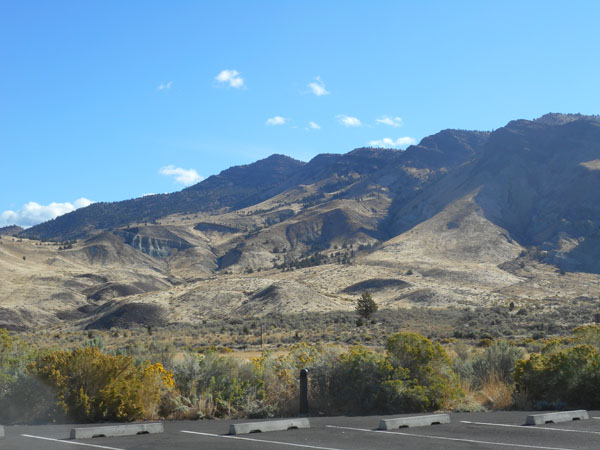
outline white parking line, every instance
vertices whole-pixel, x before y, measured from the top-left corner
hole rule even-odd
[[[75,445],[85,446],[99,448],[110,450],[126,450],[124,449],[117,448],[111,447],[98,445],[90,444],[83,443],[60,439],[51,438],[39,436],[25,434],[21,434],[21,436],[25,437],[38,439],[58,442],[66,444]]]
[[[423,438],[438,440],[442,440],[480,444],[493,445],[509,447],[528,448],[550,450],[574,450],[576,449],[559,448],[553,447],[537,446],[522,444],[503,443],[499,442],[475,440],[459,438],[453,438],[440,436],[420,435],[421,434],[406,433],[394,431],[389,431],[366,429],[338,426],[328,425],[325,427],[359,431],[375,433],[379,433],[399,435]]]
[[[509,424],[502,424],[479,422],[465,421],[461,421],[461,423],[479,425],[488,426],[505,427],[518,428],[524,430],[544,430],[551,431],[572,432],[577,433],[596,434],[600,434],[600,432],[596,431],[578,430],[557,428],[534,426],[515,425]]]
[[[321,450],[344,450],[344,449],[325,447],[316,446],[275,441],[256,439],[244,437],[225,435],[198,432],[181,430],[181,432],[185,433],[201,435],[215,437],[233,439],[251,441],[272,444],[288,446],[305,448]]]

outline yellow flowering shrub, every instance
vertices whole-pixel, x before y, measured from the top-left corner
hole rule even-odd
[[[56,351],[41,357],[29,366],[29,371],[55,392],[56,400],[53,410],[48,412],[55,417],[63,416],[76,421],[129,421],[154,417],[163,391],[173,388],[174,384],[172,374],[164,369],[162,365],[146,363],[138,368],[131,357],[103,354],[97,347],[84,347],[69,351]]]

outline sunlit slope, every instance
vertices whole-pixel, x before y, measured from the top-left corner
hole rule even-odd
[[[491,133],[445,130],[404,151],[363,148],[342,155],[322,154],[305,164],[277,155],[250,165],[233,168],[181,192],[148,200],[141,199],[86,208],[20,233],[21,237],[38,233],[59,239],[53,243],[3,235],[0,247],[0,325],[19,330],[37,326],[103,328],[180,323],[199,324],[211,318],[252,317],[275,313],[306,313],[353,309],[356,298],[367,289],[382,307],[453,307],[528,303],[600,297],[600,165],[600,125],[595,117],[552,114],[533,121],[515,121]],[[178,200],[164,210],[165,203],[178,198],[190,200],[183,209]],[[66,236],[78,236],[77,242],[63,243]],[[203,193],[198,197],[189,197],[191,191]]]
[[[544,262],[555,264],[566,270],[599,272],[600,266],[591,255],[598,246],[600,226],[600,173],[592,163],[600,157],[600,124],[594,118],[565,121],[552,121],[552,116],[546,116],[540,121],[515,121],[491,134],[480,157],[458,168],[438,183],[425,191],[417,198],[392,212],[395,232],[403,232],[440,212],[456,201],[475,192],[473,199],[483,217],[507,232],[511,239],[527,247],[535,246],[545,253]]]

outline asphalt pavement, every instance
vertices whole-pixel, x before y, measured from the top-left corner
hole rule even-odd
[[[5,437],[0,439],[0,449],[55,450],[74,449],[143,450],[167,449],[256,450],[283,449],[364,450],[413,449],[417,450],[444,449],[549,449],[555,450],[600,449],[600,411],[589,411],[590,419],[533,426],[524,426],[527,415],[540,412],[509,411],[505,412],[471,413],[450,413],[451,423],[421,427],[382,431],[377,430],[381,419],[411,415],[349,417],[344,416],[328,417],[310,417],[311,429],[297,429],[232,436],[228,434],[230,424],[250,421],[230,420],[164,421],[164,433],[74,440],[69,438],[71,428],[91,425],[72,425],[5,426]]]

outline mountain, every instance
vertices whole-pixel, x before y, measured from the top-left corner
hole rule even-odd
[[[446,130],[426,138],[417,146],[411,146],[404,152],[395,150],[366,148],[355,150],[345,155],[319,155],[307,164],[282,155],[274,155],[249,165],[233,167],[181,191],[169,194],[160,194],[112,203],[95,203],[23,231],[20,236],[45,240],[66,240],[83,238],[98,232],[133,224],[151,223],[163,217],[174,214],[190,214],[202,212],[226,212],[257,204],[293,187],[327,181],[320,191],[339,188],[344,184],[354,183],[358,177],[363,178],[401,167],[438,170],[458,165],[477,153],[489,133]]]
[[[548,113],[534,120],[535,122],[547,125],[563,125],[569,122],[580,120],[588,122],[600,122],[600,115],[592,115],[572,114],[552,113]]]
[[[356,296],[369,289],[382,308],[492,306],[512,302],[518,305],[543,304],[548,299],[599,298],[600,292],[600,117],[568,114],[548,114],[536,120],[516,120],[492,132],[443,130],[402,151],[382,148],[359,148],[345,154],[322,154],[305,163],[278,154],[245,166],[234,167],[179,192],[111,203],[94,204],[20,232],[16,241],[3,239],[0,248],[0,325],[19,329],[68,323],[78,328],[128,327],[142,324],[197,323],[210,317],[253,316],[279,312],[298,313],[352,309]]]
[[[398,234],[433,216],[459,199],[473,194],[473,202],[485,219],[505,230],[510,238],[527,247],[537,247],[547,254],[544,260],[566,270],[600,272],[600,261],[593,256],[600,243],[600,171],[597,166],[600,161],[600,121],[597,116],[561,115],[547,115],[535,121],[514,121],[491,134],[480,157],[457,169],[442,181],[396,212],[394,233]]]
[[[279,192],[285,181],[304,163],[282,155],[274,155],[249,165],[232,167],[195,185],[175,193],[150,195],[139,198],[112,203],[99,202],[27,229],[21,235],[25,237],[46,240],[65,240],[82,238],[99,231],[111,229],[133,223],[153,222],[160,218],[171,214],[236,209],[257,203]]]
[[[0,227],[0,236],[4,235],[7,236],[15,236],[24,230],[22,227],[15,225],[9,225],[11,226]]]

